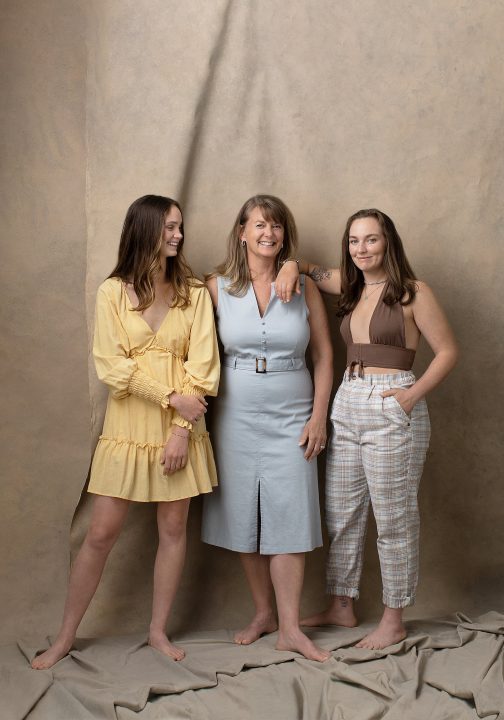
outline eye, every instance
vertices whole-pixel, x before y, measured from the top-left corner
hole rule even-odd
[[[273,228],[279,230],[283,229],[281,224],[275,224],[274,226],[273,224]]]
[[[352,245],[356,245],[358,244],[358,240],[354,238],[352,238],[349,240],[349,244]]]

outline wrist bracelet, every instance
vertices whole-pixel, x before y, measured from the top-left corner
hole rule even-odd
[[[189,437],[189,435],[183,435],[176,433],[172,432],[171,435],[172,436],[180,437],[186,439],[190,438]]]
[[[290,257],[280,262],[280,266],[282,266],[287,263],[290,262],[295,262],[297,265],[299,271],[299,259],[292,257]]]

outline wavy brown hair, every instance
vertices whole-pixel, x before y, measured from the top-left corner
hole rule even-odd
[[[132,283],[139,302],[135,310],[141,312],[154,303],[154,279],[160,268],[160,252],[166,215],[174,205],[182,212],[179,203],[171,198],[154,195],[146,195],[134,201],[128,209],[121,234],[117,263],[109,278],[117,277],[126,283]],[[190,286],[199,285],[199,281],[194,279],[193,274],[182,253],[184,240],[183,223],[181,227],[182,239],[179,244],[177,255],[172,258],[167,258],[166,267],[166,278],[172,285],[175,294],[173,305],[185,308],[190,304]]]
[[[378,221],[386,243],[385,252],[383,262],[383,268],[387,276],[387,287],[382,301],[389,306],[398,302],[402,305],[408,305],[413,301],[418,288],[416,282],[416,277],[408,261],[404,250],[402,241],[391,218],[379,210],[373,208],[360,210],[349,217],[342,239],[341,284],[341,295],[337,312],[339,316],[347,315],[355,308],[361,296],[364,285],[364,277],[362,271],[357,268],[350,255],[349,246],[350,229],[353,222],[358,219],[370,217],[374,218]]]
[[[236,296],[243,296],[246,292],[251,279],[248,263],[246,246],[241,243],[240,236],[243,228],[255,208],[260,208],[266,221],[280,223],[284,230],[283,246],[275,260],[277,274],[280,268],[282,261],[296,254],[298,243],[298,236],[295,222],[292,213],[282,200],[272,195],[259,194],[248,199],[240,209],[228,238],[227,258],[216,269],[210,277],[217,274],[226,277],[231,281],[227,289],[230,294]]]

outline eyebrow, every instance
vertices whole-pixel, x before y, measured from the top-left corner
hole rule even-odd
[[[364,239],[375,237],[378,237],[380,233],[372,233],[365,236],[364,235]],[[354,235],[349,235],[349,239],[358,239],[358,237]]]

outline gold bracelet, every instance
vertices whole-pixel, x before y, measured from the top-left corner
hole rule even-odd
[[[288,262],[292,261],[296,263],[299,270],[299,259],[292,257],[290,257],[280,262],[280,266],[282,266]]]
[[[186,439],[190,438],[189,437],[189,435],[183,435],[176,433],[172,432],[171,435],[171,436],[175,436],[180,437]]]

